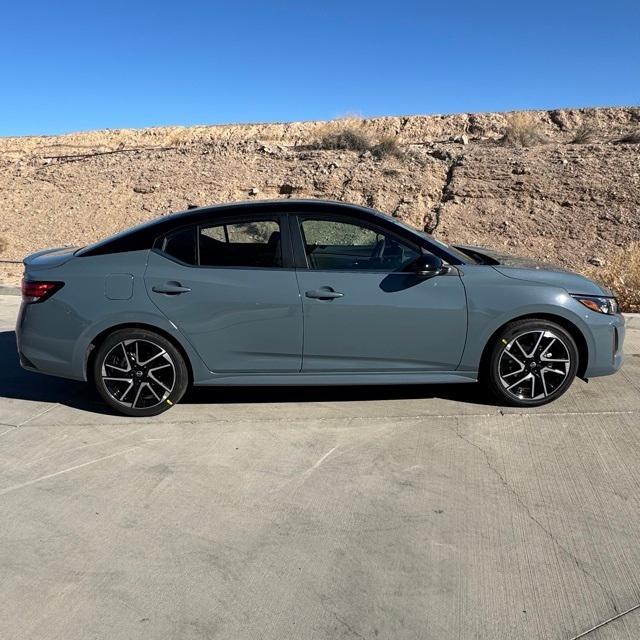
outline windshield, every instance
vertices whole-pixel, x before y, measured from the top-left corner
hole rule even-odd
[[[431,243],[446,251],[465,263],[479,264],[479,262],[472,256],[463,252],[451,245],[435,238],[429,234],[414,227],[388,214],[380,212],[381,215],[392,220],[396,224],[427,239]]]

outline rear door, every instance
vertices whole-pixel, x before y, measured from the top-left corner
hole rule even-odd
[[[237,214],[225,218],[215,217],[211,221],[178,229],[158,239],[150,254],[145,279],[148,293],[154,303],[181,331],[189,340],[211,371],[218,373],[299,372],[301,365],[302,341],[302,307],[292,262],[288,227],[280,215]]]
[[[448,275],[422,278],[402,270],[424,250],[405,239],[372,223],[339,215],[292,215],[292,231],[299,267],[297,274],[304,307],[303,372],[379,372],[454,371],[458,366],[465,343],[467,318],[465,292],[457,270],[453,268]]]

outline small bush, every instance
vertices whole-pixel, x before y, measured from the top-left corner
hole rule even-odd
[[[347,150],[361,152],[369,150],[372,145],[368,137],[363,133],[354,128],[346,128],[333,132],[328,132],[323,135],[313,144],[313,148],[327,150]]]
[[[389,157],[393,157],[400,158],[404,156],[404,153],[400,146],[396,137],[388,136],[381,139],[380,142],[373,146],[371,150],[373,155],[378,158]]]
[[[591,126],[586,124],[582,124],[576,131],[571,141],[572,144],[587,144],[593,142],[596,137],[597,131]]]
[[[604,266],[596,269],[590,269],[588,275],[601,282],[615,293],[622,310],[626,312],[640,312],[640,243],[634,243],[629,247],[613,255]]]
[[[8,243],[6,239],[2,236],[0,236],[0,254],[4,253],[8,245]]]
[[[501,145],[511,147],[529,147],[543,143],[545,139],[538,127],[539,126],[530,113],[515,113],[507,116],[507,122],[504,135],[498,141]]]
[[[637,129],[626,134],[620,138],[613,140],[614,144],[640,144],[640,128]]]

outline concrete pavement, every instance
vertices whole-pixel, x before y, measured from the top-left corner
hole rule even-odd
[[[607,639],[640,637],[640,608],[582,636],[591,628],[640,605],[640,328],[628,330],[626,365],[616,376],[577,383],[561,400],[536,410],[499,409],[473,386],[352,389],[202,390],[159,418],[137,420],[111,415],[86,386],[24,372],[18,368],[13,327],[19,298],[0,295],[0,620],[0,638],[64,640],[153,638],[298,639],[361,638],[418,639]]]

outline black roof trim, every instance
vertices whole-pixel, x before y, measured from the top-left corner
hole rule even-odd
[[[223,217],[244,212],[253,214],[278,213],[342,213],[349,216],[375,222],[397,232],[399,226],[404,229],[404,235],[412,235],[414,240],[421,239],[428,249],[455,264],[461,264],[461,260],[404,225],[400,225],[390,216],[363,206],[338,201],[315,199],[274,199],[244,201],[194,208],[160,217],[122,232],[79,250],[75,255],[82,256],[92,256],[151,249],[156,238],[176,228],[210,221],[213,215]]]

